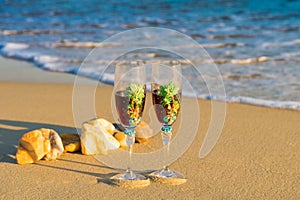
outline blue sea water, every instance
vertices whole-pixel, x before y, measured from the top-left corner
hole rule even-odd
[[[149,27],[160,27],[173,29],[191,37],[204,47],[218,66],[224,82],[228,101],[235,101],[267,106],[296,109],[300,109],[300,0],[275,0],[271,1],[245,0],[236,1],[230,0],[192,1],[144,1],[116,0],[109,1],[89,0],[84,1],[68,0],[39,1],[35,0],[20,1],[14,0],[6,1],[0,0],[0,52],[3,56],[27,60],[46,70],[76,73],[81,63],[91,50],[104,40],[117,33],[134,28]],[[189,77],[194,87],[201,87],[205,86]],[[82,75],[93,78],[93,68]],[[197,95],[204,98],[213,98],[204,92]],[[149,54],[148,57],[158,59],[165,56]],[[121,48],[113,43],[110,48]],[[98,59],[94,63],[102,63]]]

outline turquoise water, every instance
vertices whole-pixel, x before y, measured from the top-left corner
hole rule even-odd
[[[44,69],[69,73],[76,73],[82,61],[94,47],[98,45],[104,40],[117,33],[134,28],[147,27],[160,27],[173,29],[191,37],[203,46],[218,66],[224,82],[227,96],[237,99],[260,99],[275,102],[287,102],[298,103],[300,98],[300,1],[293,0],[253,1],[227,1],[223,0],[201,1],[158,1],[154,3],[150,1],[109,1],[111,2],[93,0],[81,1],[35,1],[0,1],[0,51],[3,56],[27,60]],[[93,68],[83,74],[89,77],[93,77]],[[152,59],[161,59],[163,55],[151,55]],[[195,82],[194,87],[204,87],[204,86]],[[120,48],[113,44],[111,48]],[[102,63],[98,60],[94,60],[95,63]]]

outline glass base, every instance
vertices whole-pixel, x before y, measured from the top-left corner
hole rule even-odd
[[[110,178],[110,179],[115,180],[126,180],[135,181],[142,180],[146,180],[148,179],[144,176],[139,174],[136,174],[132,172],[131,173],[129,172],[125,172],[127,173],[119,174],[118,174]]]
[[[150,185],[150,179],[142,175],[138,174],[134,174],[132,171],[130,172],[127,171],[125,174],[118,174],[110,178],[110,182],[115,185],[124,188],[142,188]]]
[[[173,170],[165,169],[161,170],[159,170],[154,172],[149,175],[152,176],[160,178],[165,178],[170,179],[174,178],[179,179],[185,179],[185,176],[181,173],[177,171]]]

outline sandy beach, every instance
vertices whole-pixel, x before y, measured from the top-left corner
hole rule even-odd
[[[199,150],[208,127],[210,120],[210,102],[206,100],[198,100],[201,112],[200,124],[202,124],[192,145],[184,155],[171,165],[171,168],[180,171],[185,174],[188,180],[185,184],[177,186],[164,185],[152,182],[148,188],[128,190],[113,186],[106,180],[119,171],[110,168],[99,162],[94,157],[68,153],[63,155],[56,161],[43,161],[22,166],[17,164],[14,158],[16,151],[16,146],[21,135],[31,130],[43,127],[55,129],[59,133],[76,133],[72,111],[72,95],[74,76],[72,75],[43,71],[24,62],[0,58],[0,69],[0,166],[0,199],[161,199],[300,199],[300,111],[276,109],[233,103],[227,103],[227,114],[221,136],[212,152],[203,159],[199,159]],[[110,98],[112,91],[112,86],[100,86],[95,98],[103,105],[108,104],[107,109],[96,110],[99,116],[112,120],[110,112]]]

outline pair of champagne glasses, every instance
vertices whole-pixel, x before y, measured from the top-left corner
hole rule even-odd
[[[131,163],[132,147],[135,141],[135,132],[134,128],[139,124],[142,118],[146,97],[146,76],[147,76],[144,62],[140,61],[131,62],[127,61],[123,61],[116,64],[114,93],[115,101],[115,105],[119,121],[125,129],[124,132],[126,135],[126,143],[129,149],[127,165],[127,169],[125,173],[116,175],[111,179],[124,180],[146,180],[147,178],[143,175],[134,173],[131,168]],[[169,156],[169,148],[172,135],[172,126],[178,116],[180,108],[182,87],[182,79],[180,63],[174,60],[171,65],[164,65],[159,62],[152,62],[152,81],[151,85],[152,99],[157,119],[161,124],[161,133],[163,145],[166,145],[166,156]],[[155,171],[149,175],[161,178],[185,178],[181,173],[170,169],[167,165],[161,170]]]

